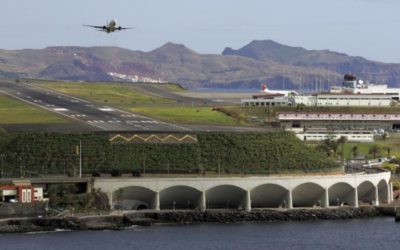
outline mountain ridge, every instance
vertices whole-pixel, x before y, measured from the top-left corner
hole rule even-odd
[[[53,46],[42,49],[0,50],[0,77],[13,78],[25,77],[64,80],[108,81],[116,80],[123,81],[159,80],[179,83],[189,88],[209,87],[228,88],[258,88],[262,82],[267,82],[271,88],[287,88],[311,90],[318,88],[326,88],[335,83],[340,83],[343,75],[347,73],[352,73],[366,80],[388,83],[392,86],[400,86],[400,64],[376,62],[360,57],[349,56],[345,54],[328,50],[308,50],[301,47],[293,47],[281,44],[271,40],[256,40],[236,50],[228,47],[223,50],[222,54],[200,54],[182,44],[167,43],[153,50],[146,52],[115,47],[107,47]]]

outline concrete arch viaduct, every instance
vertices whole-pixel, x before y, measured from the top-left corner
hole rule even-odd
[[[242,209],[248,211],[259,208],[280,208],[313,207],[326,207],[344,205],[356,207],[363,204],[379,205],[381,203],[388,203],[393,200],[392,187],[389,181],[391,172],[384,172],[373,174],[355,174],[308,176],[254,177],[206,178],[98,178],[94,180],[93,187],[107,193],[112,208],[120,208],[125,210],[146,209],[162,210],[177,209],[197,209],[203,211],[209,209]]]

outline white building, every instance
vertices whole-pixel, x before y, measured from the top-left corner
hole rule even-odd
[[[337,113],[305,112],[280,112],[276,115],[282,127],[289,130],[297,128],[304,129],[321,128],[325,128],[333,130],[381,130],[387,131],[400,129],[400,113]]]
[[[43,188],[41,187],[34,187],[34,201],[42,201],[43,199]]]
[[[400,90],[400,88],[388,88],[387,84],[373,84],[366,82],[362,80],[357,80],[356,76],[350,75],[345,75],[342,83],[342,87],[332,87],[331,89],[331,93],[343,93],[366,94],[382,94],[391,95],[398,100],[399,100]]]
[[[287,106],[291,105],[287,97],[279,97],[281,98],[262,99],[242,99],[241,101],[242,105],[247,106],[257,106],[266,107],[283,106]]]
[[[297,105],[302,104],[306,106],[329,107],[335,107],[346,106],[369,107],[369,106],[388,107],[398,102],[393,99],[392,95],[382,94],[359,94],[345,93],[341,94],[325,93],[322,94],[318,94],[307,96],[294,96],[294,104]]]
[[[346,137],[348,141],[353,142],[373,142],[375,134],[371,131],[365,130],[336,130],[330,131],[326,129],[309,129],[299,131],[296,135],[300,140],[307,141],[321,141],[327,139],[328,137],[334,140],[337,140],[342,137]]]

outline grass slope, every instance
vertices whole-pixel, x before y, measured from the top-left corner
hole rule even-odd
[[[90,173],[96,171],[108,173],[114,168],[126,173],[134,171],[141,172],[146,168],[146,173],[166,173],[171,170],[172,172],[201,174],[202,171],[218,173],[219,168],[222,173],[235,175],[239,174],[308,173],[335,172],[340,170],[339,166],[320,152],[298,140],[294,134],[286,132],[270,132],[266,133],[201,133],[197,135],[198,143],[120,143],[110,144],[108,135],[90,134],[51,134],[30,133],[13,135],[5,144],[5,171],[19,175],[20,156],[23,160],[25,165],[25,172],[49,174],[76,173],[78,164],[78,159],[76,153],[76,145],[82,140],[82,163],[84,173]]]
[[[211,107],[195,107],[180,105],[175,105],[177,101],[169,99],[152,96],[135,89],[134,85],[130,86],[126,84],[110,83],[81,83],[73,82],[69,83],[57,82],[44,82],[39,84],[42,87],[52,89],[57,91],[100,103],[121,108],[130,111],[170,122],[182,123],[203,124],[228,125],[246,125],[242,122],[239,122],[234,118],[221,112],[213,111]],[[173,84],[166,84],[162,86],[156,85],[172,92],[184,91],[179,85]],[[172,104],[167,106],[164,104]]]
[[[156,107],[134,107],[130,108],[131,111],[145,115],[155,117],[155,118],[171,122],[180,123],[207,124],[234,125],[239,125],[239,123],[233,118],[222,113],[217,111],[213,111],[212,107],[205,107],[171,106],[160,106]]]
[[[39,84],[39,86],[55,90],[63,93],[68,94],[86,99],[100,103],[124,107],[136,104],[155,104],[174,103],[174,100],[152,96],[142,93],[135,89],[134,86],[129,86],[125,84],[107,83],[78,83],[74,82],[68,83],[54,82],[56,83],[43,83]]]
[[[64,119],[47,111],[29,105],[17,100],[8,97],[4,95],[0,94],[0,124],[6,125],[7,124],[53,124],[66,123],[68,122]]]

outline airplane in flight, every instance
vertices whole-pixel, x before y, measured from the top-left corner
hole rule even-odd
[[[269,90],[266,84],[264,84],[266,83],[262,84],[262,91],[263,93],[272,94],[283,94],[285,96],[299,95],[298,94],[296,91],[292,90]]]
[[[117,20],[115,19],[110,20],[112,21],[105,23],[107,24],[103,26],[85,25],[84,23],[84,26],[89,27],[95,28],[99,31],[102,31],[108,33],[112,33],[112,32],[124,30],[128,29],[132,29],[134,28],[129,28],[118,26],[117,25]]]

